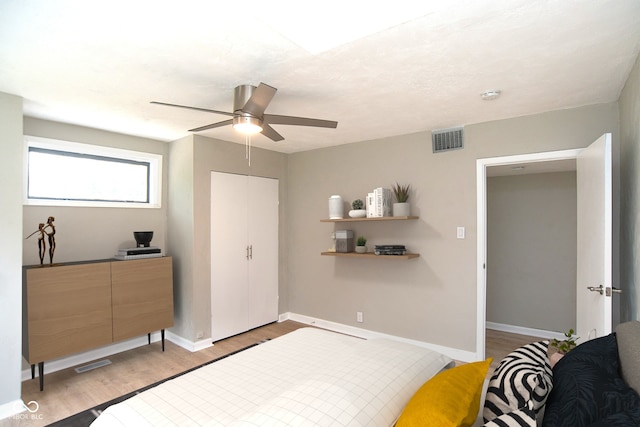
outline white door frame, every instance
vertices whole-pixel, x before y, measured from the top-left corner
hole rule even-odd
[[[557,151],[477,159],[477,276],[477,285],[476,354],[477,360],[485,360],[485,353],[486,303],[486,271],[487,247],[487,220],[486,187],[487,167],[505,165],[512,165],[528,163],[576,159],[582,148]]]

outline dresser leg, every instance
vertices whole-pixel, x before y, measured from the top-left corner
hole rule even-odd
[[[148,333],[148,344],[151,344],[151,333]]]
[[[38,363],[39,383],[40,387],[40,391],[43,391],[44,387],[44,362],[40,362]]]
[[[35,377],[35,364],[31,364],[31,378],[34,379]]]
[[[165,330],[163,329],[162,328],[161,332],[162,348],[163,353],[165,350]]]

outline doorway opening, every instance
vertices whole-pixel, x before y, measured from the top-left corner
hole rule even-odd
[[[550,152],[490,158],[477,160],[477,228],[478,232],[477,247],[477,258],[478,262],[477,271],[477,315],[476,352],[479,359],[484,359],[486,347],[487,287],[487,244],[488,240],[487,227],[487,176],[499,174],[501,170],[512,170],[512,168],[524,167],[530,171],[536,171],[540,173],[548,171],[575,170],[575,162],[581,149]]]

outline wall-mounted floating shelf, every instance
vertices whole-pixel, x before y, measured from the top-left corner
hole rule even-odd
[[[350,253],[338,252],[321,252],[321,255],[326,256],[362,258],[389,259],[404,260],[416,258],[420,256],[418,253],[406,253],[403,255],[377,255],[372,252],[362,253],[348,252]],[[336,223],[347,222],[369,222],[394,221],[415,220],[419,218],[418,216],[388,216],[386,217],[356,218],[330,219],[321,219],[320,222],[332,222]]]
[[[411,259],[419,257],[421,255],[414,253],[407,253],[403,255],[377,255],[373,252],[361,253],[357,253],[353,252],[349,253],[329,252],[321,252],[321,255],[326,256],[344,257],[361,258],[389,259]]]
[[[381,217],[359,218],[354,218],[332,219],[321,219],[320,222],[358,222],[381,221],[387,221],[410,220],[415,220],[420,218],[417,216],[389,216],[385,217]]]

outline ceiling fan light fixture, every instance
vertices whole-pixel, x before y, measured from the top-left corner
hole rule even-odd
[[[250,135],[258,133],[263,130],[263,122],[259,118],[250,116],[237,116],[233,118],[233,128],[238,131],[244,134]]]

